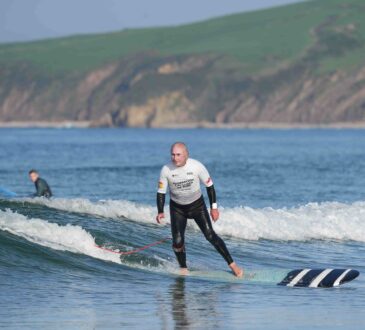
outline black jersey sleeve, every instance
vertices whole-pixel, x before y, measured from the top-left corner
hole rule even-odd
[[[157,198],[156,198],[158,213],[164,213],[165,196],[167,194],[161,193],[157,193]]]
[[[210,204],[210,207],[212,207],[212,204],[215,203],[216,203],[216,194],[215,190],[214,185],[210,185],[212,186],[206,188],[207,190],[207,192]]]

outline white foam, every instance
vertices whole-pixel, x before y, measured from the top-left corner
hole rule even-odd
[[[361,242],[365,242],[365,202],[358,202],[351,204],[346,204],[334,202],[329,202],[325,203],[312,203],[296,208],[272,209],[274,208],[255,209],[247,207],[243,208],[241,207],[222,210],[221,215],[221,219],[215,224],[215,228],[218,233],[251,240],[265,239],[289,241],[291,240],[302,241],[314,239],[335,240],[352,240]]]
[[[119,255],[104,251],[95,246],[95,241],[92,235],[79,226],[74,226],[69,224],[62,226],[39,219],[28,219],[23,215],[15,213],[9,210],[4,211],[0,210],[0,230],[7,231],[15,235],[22,237],[31,242],[57,250],[68,251],[87,255],[96,258],[121,264],[121,261]]]
[[[28,218],[23,215],[13,212],[8,209],[5,211],[0,210],[0,230],[6,231],[18,236],[22,237],[31,242],[57,250],[68,251],[75,253],[82,254],[106,261],[109,261],[135,268],[161,273],[178,273],[178,269],[176,263],[162,258],[158,256],[153,257],[159,262],[159,266],[152,266],[146,261],[142,260],[138,263],[132,263],[122,257],[118,254],[98,248],[92,235],[81,227],[68,224],[63,226],[40,219]],[[115,252],[120,252],[116,248]]]
[[[123,200],[106,200],[94,202],[87,199],[80,198],[76,199],[54,198],[55,199],[39,198],[27,198],[22,200],[30,203],[41,204],[53,208],[70,212],[80,213],[93,215],[116,219],[123,217],[140,222],[145,222],[149,223],[154,222],[156,214],[156,208]]]
[[[311,203],[300,207],[279,209],[269,208],[257,209],[248,207],[220,208],[221,215],[220,220],[213,225],[217,233],[239,238],[250,240],[264,239],[290,241],[302,241],[314,239],[335,240],[350,240],[365,242],[365,202],[358,202],[349,204],[335,202]],[[26,200],[33,203],[40,203],[57,209],[118,219],[124,217],[134,221],[155,224],[156,207],[147,205],[133,203],[128,201],[111,200],[95,202],[85,199],[55,199],[49,200],[41,198]],[[170,223],[167,208],[164,223]],[[192,227],[198,228],[190,222]]]

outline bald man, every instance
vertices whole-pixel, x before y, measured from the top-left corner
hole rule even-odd
[[[171,163],[164,166],[161,171],[157,196],[157,202],[158,214],[155,219],[159,224],[165,216],[164,211],[165,197],[168,186],[170,195],[170,207],[171,227],[173,242],[173,249],[181,269],[182,274],[188,274],[186,262],[185,241],[185,231],[187,223],[187,219],[194,219],[207,240],[212,244],[225,260],[236,277],[243,277],[243,270],[236,265],[231,256],[223,240],[213,230],[212,225],[206,205],[200,189],[200,181],[204,184],[207,190],[210,203],[210,214],[214,222],[219,219],[219,213],[216,200],[216,195],[212,180],[207,170],[203,164],[196,160],[189,158],[189,153],[185,144],[181,142],[176,142],[171,147]]]

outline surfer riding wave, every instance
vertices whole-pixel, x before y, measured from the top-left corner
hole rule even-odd
[[[188,273],[186,261],[185,240],[185,231],[188,218],[194,219],[200,229],[206,238],[224,258],[235,276],[242,277],[243,271],[233,260],[223,240],[214,231],[205,202],[200,189],[200,181],[206,186],[211,208],[210,214],[214,222],[219,219],[219,214],[213,182],[207,170],[203,164],[196,160],[189,158],[188,150],[185,144],[181,142],[177,142],[172,145],[171,150],[171,163],[164,166],[161,171],[157,196],[157,202],[158,214],[155,219],[159,224],[164,217],[164,211],[165,197],[168,186],[170,194],[170,206],[171,228],[173,243],[173,249],[180,266],[182,275]]]

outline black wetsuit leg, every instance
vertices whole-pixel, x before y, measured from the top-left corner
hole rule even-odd
[[[178,208],[172,203],[170,203],[170,207],[171,229],[173,241],[173,249],[177,259],[181,268],[187,268],[186,261],[186,256],[184,240],[185,236],[185,231],[187,223],[187,218],[184,211]]]
[[[211,220],[203,198],[202,197],[202,202],[200,206],[190,211],[189,217],[193,218],[203,233],[205,237],[215,248],[222,256],[229,266],[233,261],[233,260],[224,242],[215,232],[212,226]]]
[[[170,206],[171,226],[173,241],[173,247],[177,258],[181,267],[186,267],[186,256],[184,242],[184,238],[187,221],[187,219],[194,219],[207,240],[211,243],[222,256],[228,264],[232,264],[233,260],[223,240],[217,235],[212,227],[212,225],[209,214],[204,201],[203,196],[196,201],[188,205],[180,205],[170,200]]]

